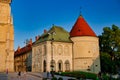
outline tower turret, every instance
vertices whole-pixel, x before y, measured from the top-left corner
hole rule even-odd
[[[84,19],[82,16],[83,15],[80,15],[74,25],[71,31],[70,32],[70,38],[73,42],[73,70],[75,71],[77,70],[88,71],[92,72],[97,73],[100,71],[100,64],[99,49],[99,43],[98,38],[94,32]]]

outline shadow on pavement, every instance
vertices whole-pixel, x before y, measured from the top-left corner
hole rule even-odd
[[[9,76],[5,73],[0,73],[0,80],[8,80],[7,76]]]

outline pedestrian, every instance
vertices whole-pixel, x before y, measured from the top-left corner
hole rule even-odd
[[[21,71],[19,71],[18,74],[18,76],[21,76]]]
[[[8,68],[6,71],[6,74],[8,74]]]
[[[49,78],[49,71],[47,71],[47,78]]]
[[[20,80],[21,76],[21,71],[19,71],[18,73],[18,77]]]

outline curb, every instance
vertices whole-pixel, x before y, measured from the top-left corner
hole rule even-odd
[[[29,73],[28,74],[41,78],[44,78],[40,76],[35,74]]]

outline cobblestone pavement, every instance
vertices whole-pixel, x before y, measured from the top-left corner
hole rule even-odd
[[[42,80],[42,78],[37,76],[31,75],[27,73],[26,74],[22,73],[21,72],[21,76],[18,76],[17,73],[10,73],[6,74],[4,73],[0,73],[0,80]]]
[[[44,73],[32,72],[23,73],[22,71],[21,76],[18,76],[18,73],[14,72],[15,73],[7,73],[9,74],[4,73],[0,73],[0,80],[42,80],[42,78],[47,78],[47,73]],[[60,77],[64,78],[63,79],[63,80],[74,79],[75,79],[75,78],[64,76],[55,75],[55,77],[59,78]],[[50,74],[49,75],[49,79],[46,80],[51,80],[51,78],[52,78]]]
[[[48,78],[47,75],[47,73],[37,73],[31,72],[33,73],[27,73],[35,76],[38,76],[44,78],[42,77],[47,78]],[[57,75],[54,75],[57,79],[61,77],[64,79],[62,80],[74,79],[76,79],[74,77],[70,77]],[[51,74],[49,74],[49,79],[46,80],[51,80],[52,76],[51,78]]]
[[[0,73],[0,80],[7,80],[7,75],[4,73]]]

